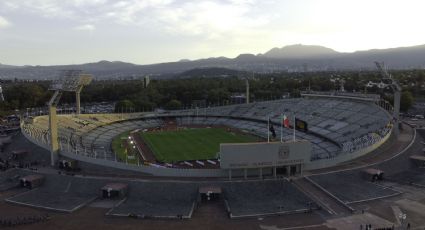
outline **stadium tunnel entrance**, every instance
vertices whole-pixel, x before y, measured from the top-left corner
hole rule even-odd
[[[276,175],[279,176],[292,176],[301,174],[302,166],[302,164],[294,164],[296,165],[292,165],[282,166],[276,167]]]
[[[123,199],[127,196],[128,190],[128,184],[124,183],[110,183],[101,188],[101,197],[105,199]]]
[[[221,187],[215,186],[203,186],[205,187],[200,187],[198,192],[199,194],[198,200],[203,201],[215,201],[220,200],[222,194],[222,190]]]
[[[259,179],[267,178],[271,178],[286,177],[293,176],[302,175],[303,169],[304,167],[302,163],[298,163],[298,164],[270,167],[253,168],[233,169],[228,169],[228,174],[229,180],[232,180],[232,178],[243,177],[244,179],[253,178],[261,178]]]

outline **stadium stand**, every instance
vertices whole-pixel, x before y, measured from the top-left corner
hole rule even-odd
[[[114,137],[126,131],[151,128],[163,126],[166,119],[170,116],[176,117],[176,125],[197,125],[212,126],[216,125],[232,127],[246,131],[263,138],[267,138],[268,127],[266,123],[269,118],[275,126],[277,136],[275,140],[280,140],[280,125],[282,121],[282,114],[286,115],[292,123],[295,117],[307,122],[309,131],[307,133],[296,131],[296,139],[305,139],[313,143],[313,149],[311,157],[312,161],[335,158],[343,154],[350,154],[368,147],[382,140],[392,130],[391,116],[384,110],[372,102],[337,98],[295,98],[261,102],[198,109],[170,111],[166,113],[150,114],[86,114],[78,117],[71,115],[59,115],[59,136],[61,143],[61,147],[78,154],[98,158],[116,161],[117,159],[111,148],[111,142]],[[22,130],[39,142],[45,145],[49,144],[48,133],[48,116],[40,116],[34,118],[32,122],[22,124]],[[286,141],[292,139],[292,130],[284,128],[282,134],[282,139]]]
[[[314,143],[313,148],[312,160],[329,159],[341,154],[351,153],[364,148],[370,146],[379,141],[391,131],[391,116],[384,110],[372,102],[330,98],[313,98],[309,99],[303,98],[297,98],[238,105],[233,105],[211,108],[207,108],[203,113],[201,109],[200,118],[203,114],[208,116],[215,115],[228,116],[240,118],[252,118],[265,121],[270,117],[272,122],[279,126],[283,113],[292,121],[294,116],[307,122],[309,127],[309,131],[317,136],[324,137],[328,141],[322,141],[307,134],[297,132],[297,137],[310,140]],[[263,125],[252,131],[263,136],[267,133],[267,128]],[[290,131],[285,129],[283,139],[287,140],[291,139]],[[241,124],[228,122],[237,126]]]

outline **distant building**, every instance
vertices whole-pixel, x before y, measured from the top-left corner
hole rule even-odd
[[[239,104],[246,103],[246,95],[244,94],[240,94],[238,95],[232,95],[230,99],[231,99],[231,104]]]

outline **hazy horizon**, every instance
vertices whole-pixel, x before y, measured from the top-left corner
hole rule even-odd
[[[372,1],[302,0],[298,1],[256,0],[181,1],[175,0],[125,0],[121,1],[99,0],[71,0],[67,1],[49,0],[25,0],[19,1],[5,0],[0,3],[0,63],[14,65],[55,65],[88,63],[103,60],[130,62],[136,64],[147,64],[177,61],[183,59],[197,59],[223,56],[232,58],[242,53],[263,53],[275,47],[281,47],[294,44],[319,45],[333,49],[339,52],[351,52],[363,50],[402,47],[425,44],[425,32],[421,30],[420,23],[425,21],[425,17],[422,13],[425,3],[417,0],[405,1]]]

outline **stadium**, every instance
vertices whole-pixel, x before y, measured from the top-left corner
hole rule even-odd
[[[58,115],[58,126],[61,154],[69,158],[96,164],[108,164],[113,167],[138,171],[158,176],[221,177],[227,175],[229,170],[235,175],[257,175],[260,168],[266,176],[276,171],[286,174],[286,170],[276,166],[267,167],[223,168],[222,160],[230,161],[234,160],[222,155],[227,153],[220,152],[230,147],[223,142],[240,143],[247,148],[247,142],[251,143],[248,150],[233,150],[237,152],[252,151],[251,162],[238,162],[242,163],[259,163],[273,160],[271,155],[269,160],[263,155],[258,154],[264,146],[271,146],[281,143],[288,145],[298,143],[311,148],[294,154],[294,158],[287,159],[301,164],[288,165],[284,163],[279,166],[292,168],[293,173],[301,173],[301,167],[307,170],[328,167],[363,155],[374,150],[388,139],[392,126],[390,113],[378,106],[374,97],[347,99],[343,96],[326,97],[312,94],[304,98],[271,101],[200,109],[201,111],[190,110],[172,111],[165,113],[108,114],[96,115],[83,114],[78,116],[70,115]],[[21,126],[26,136],[41,146],[48,148],[49,144],[48,131],[48,116],[38,116]],[[304,132],[290,128],[282,127],[282,114],[287,114],[291,127],[295,116],[308,124],[308,131]],[[271,126],[274,130],[274,135],[269,131]],[[241,160],[246,157],[236,156]]]
[[[292,226],[303,226],[305,220],[312,220],[319,228],[332,226],[331,220],[337,217],[346,218],[359,215],[370,202],[389,201],[406,196],[403,191],[411,186],[421,189],[425,182],[421,166],[425,159],[417,150],[421,148],[424,133],[418,132],[407,124],[399,124],[393,117],[393,109],[380,99],[379,95],[336,92],[302,92],[299,98],[283,99],[213,107],[137,113],[81,114],[58,115],[50,107],[50,115],[43,115],[21,119],[21,132],[5,150],[13,167],[0,174],[0,191],[13,191],[3,200],[9,204],[76,215],[84,210],[100,206],[104,208],[103,215],[109,217],[128,217],[144,219],[197,219],[201,222],[205,207],[213,207],[213,213],[226,213],[225,226],[232,226],[234,218],[247,218],[249,223],[255,218],[267,218],[273,223],[291,219],[301,220]],[[380,220],[374,226],[391,227],[392,222]],[[410,184],[406,185],[405,178],[411,178]],[[105,205],[105,200],[112,202]],[[335,228],[342,227],[336,223]]]

